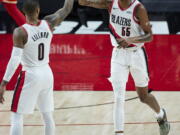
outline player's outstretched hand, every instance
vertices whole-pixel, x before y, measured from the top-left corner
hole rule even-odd
[[[1,83],[0,88],[0,103],[3,104],[5,100],[4,98],[4,94],[6,89],[6,86],[3,86]]]

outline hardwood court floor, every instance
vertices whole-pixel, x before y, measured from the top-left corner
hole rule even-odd
[[[55,101],[55,105],[56,109],[54,113],[54,117],[56,122],[56,135],[114,135],[113,132],[112,116],[113,106],[111,102],[113,101],[113,92],[87,91],[63,91],[61,92],[54,92]],[[159,135],[158,126],[154,117],[154,113],[145,105],[141,103],[137,99],[130,101],[126,102],[125,107],[126,122],[125,127],[125,135],[135,135],[133,134],[142,135]],[[171,131],[169,135],[180,135],[180,106],[179,102],[180,96],[180,92],[152,92],[156,96],[162,107],[166,108],[168,114],[168,118],[171,123]],[[24,135],[43,135],[43,128],[39,111],[35,111],[34,115],[29,115],[24,117]],[[13,92],[6,92],[6,101],[4,105],[0,105],[0,135],[9,135],[10,114],[9,110],[12,96]],[[135,92],[127,92],[126,98],[129,98],[137,96]],[[106,102],[108,104],[102,104]]]

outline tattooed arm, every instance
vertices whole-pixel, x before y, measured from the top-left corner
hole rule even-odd
[[[63,8],[60,9],[53,14],[51,15],[46,16],[44,19],[47,20],[50,25],[51,29],[53,30],[55,26],[58,26],[68,15],[71,11],[73,7],[74,1],[75,0],[65,0],[65,2]]]
[[[138,20],[140,24],[140,25],[143,30],[145,34],[141,36],[129,38],[128,37],[127,42],[132,43],[142,43],[149,42],[153,40],[152,32],[150,23],[149,21],[147,12],[144,6],[143,5],[139,5],[141,6],[138,6],[136,10],[136,14],[135,16]]]
[[[79,0],[79,4],[83,6],[87,6],[97,8],[104,9],[108,9],[110,5],[112,2],[112,0]]]

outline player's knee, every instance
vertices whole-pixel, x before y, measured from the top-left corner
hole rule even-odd
[[[118,106],[118,109],[122,109],[124,106],[125,101],[124,97],[120,97],[119,99],[119,97],[115,97],[114,99],[115,107],[117,108]]]
[[[124,89],[126,85],[126,81],[125,80],[121,80],[119,76],[118,75],[114,75],[114,73],[109,79],[109,80],[111,83],[114,89],[114,87],[120,87]]]
[[[111,78],[109,80],[111,83],[113,88],[114,94],[114,96],[115,102],[119,102],[117,101],[123,102],[123,101],[125,97],[125,91],[126,85],[126,81],[120,80],[118,76],[114,74],[112,74]]]
[[[123,102],[125,97],[125,96],[124,92],[118,92],[123,90],[121,90],[117,91],[114,91],[114,98],[115,102],[118,101],[116,102],[120,101]]]
[[[143,103],[147,103],[150,95],[147,91],[148,91],[148,87],[136,87],[137,90],[139,94],[138,93],[140,101]]]
[[[120,100],[124,99],[125,93],[125,83],[117,82],[113,82],[112,84],[113,86],[114,96],[116,100]]]
[[[111,78],[110,76],[109,80],[112,84],[114,86],[121,85],[119,86],[124,87],[126,85],[127,79],[122,77],[123,76],[118,73],[114,72],[112,73],[111,74]]]

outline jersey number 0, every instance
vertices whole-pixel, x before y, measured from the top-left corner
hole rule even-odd
[[[38,47],[38,60],[40,60],[40,61],[44,59],[44,44],[42,43],[40,43]]]

